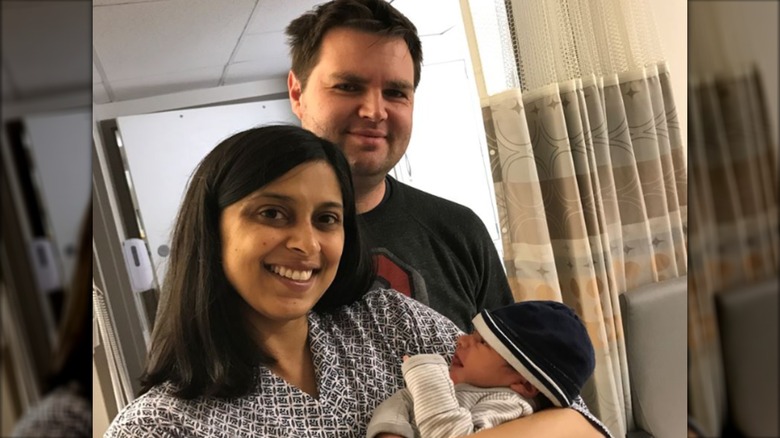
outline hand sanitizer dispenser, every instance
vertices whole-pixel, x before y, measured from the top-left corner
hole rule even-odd
[[[152,289],[154,285],[153,268],[146,247],[144,240],[139,238],[132,238],[124,241],[122,245],[125,264],[130,278],[132,290],[137,293]]]

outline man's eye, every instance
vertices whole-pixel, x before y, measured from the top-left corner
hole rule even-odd
[[[351,92],[358,91],[358,86],[353,84],[346,83],[342,84],[338,84],[333,87],[341,91]]]
[[[385,90],[385,95],[391,98],[405,98],[407,97],[406,93],[400,90],[391,89],[389,90]]]

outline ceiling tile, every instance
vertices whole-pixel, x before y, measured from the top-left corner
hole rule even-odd
[[[324,0],[235,0],[217,3],[212,0],[96,0],[93,9],[93,42],[94,56],[103,74],[102,78],[93,64],[93,84],[102,82],[114,91],[116,100],[131,99],[217,85],[221,76],[225,84],[230,84],[285,76],[290,62],[283,29],[294,18],[311,9]],[[454,25],[460,17],[458,0],[396,0],[392,3],[414,21],[423,37],[427,63],[449,60],[452,56],[441,48],[440,42],[424,36],[440,34]]]
[[[282,3],[278,0],[260,0],[249,23],[246,33],[283,32],[289,22],[306,12],[314,8],[314,6],[324,2],[324,0],[288,0],[283,3],[284,6],[280,7]]]
[[[91,74],[89,67],[91,60],[90,42],[91,16],[91,4],[87,2],[29,2],[21,6],[19,2],[3,2],[2,21],[0,25],[2,32],[2,52],[7,74],[12,78],[20,97],[40,95],[42,93],[88,90]]]
[[[208,67],[225,66],[234,50],[251,13],[256,0],[233,0],[220,3],[216,6],[214,0],[169,0],[163,1],[133,3],[93,8],[93,43],[106,76],[104,79],[110,83],[152,75],[165,75]]]
[[[219,80],[223,71],[223,67],[211,67],[192,70],[182,71],[166,74],[127,79],[111,82],[111,87],[116,101],[128,100],[198,89],[215,87],[219,85]]]
[[[2,74],[2,82],[0,90],[2,91],[2,101],[12,100],[15,96],[14,95],[14,88],[7,74],[5,69],[5,65],[3,63]]]
[[[93,6],[97,6],[118,5],[132,3],[145,3],[152,2],[169,1],[167,0],[93,0]]]
[[[93,92],[92,93],[93,103],[98,104],[102,104],[109,103],[110,99],[106,90],[102,83],[95,83],[92,88]]]
[[[93,84],[99,83],[103,81],[103,79],[93,61],[92,66],[92,80]]]
[[[275,64],[262,61],[251,61],[232,64],[228,67],[225,77],[224,83],[226,85],[277,78],[285,78],[288,72],[287,68],[280,70]]]
[[[273,63],[283,66],[282,70],[287,70],[290,64],[288,48],[285,35],[281,32],[272,32],[274,33],[252,34],[246,34],[241,40],[235,57],[233,61],[237,63],[241,62],[263,60],[268,61],[273,59]]]
[[[452,26],[455,20],[461,20],[458,0],[395,0],[390,2],[414,23],[421,35],[440,33]],[[272,31],[283,31],[289,22],[323,2],[323,0],[286,0],[283,7],[279,7],[279,0],[260,0],[247,29],[247,33],[262,33]]]

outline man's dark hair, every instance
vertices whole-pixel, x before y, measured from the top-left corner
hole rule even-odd
[[[141,380],[143,394],[153,386],[167,381],[173,384],[177,396],[188,399],[203,395],[234,397],[244,395],[252,389],[254,373],[258,365],[273,365],[276,359],[256,344],[242,314],[243,299],[227,279],[222,266],[220,218],[224,209],[304,163],[315,161],[325,162],[334,170],[341,189],[343,209],[344,246],[337,273],[333,282],[313,308],[321,313],[358,301],[369,288],[373,280],[372,262],[360,240],[351,174],[348,163],[342,153],[335,145],[301,128],[289,125],[276,125],[256,128],[238,133],[221,142],[200,163],[191,178],[177,217],[172,237],[171,251],[145,372]]]
[[[422,57],[422,46],[416,28],[413,23],[385,0],[334,0],[323,4],[293,20],[286,28],[292,61],[292,70],[304,89],[312,70],[318,62],[323,38],[328,31],[334,28],[348,28],[387,37],[401,37],[406,43],[414,64],[414,87],[416,88],[420,80]]]

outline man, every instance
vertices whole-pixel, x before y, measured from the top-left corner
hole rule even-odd
[[[292,69],[287,79],[294,113],[301,119],[303,127],[340,145],[352,166],[358,209],[365,223],[366,237],[376,260],[380,285],[395,289],[432,307],[450,319],[466,332],[472,331],[471,318],[482,310],[500,307],[514,302],[499,256],[482,221],[468,208],[402,184],[387,175],[406,152],[411,134],[415,90],[419,82],[422,58],[421,44],[414,25],[385,1],[357,2],[330,2],[292,22],[287,29],[292,51]]]
[[[472,331],[471,319],[483,309],[494,309],[514,301],[497,253],[481,220],[469,209],[402,184],[387,175],[403,155],[411,136],[414,92],[420,80],[422,57],[421,43],[414,24],[384,0],[332,0],[293,20],[286,29],[291,48],[292,66],[288,78],[288,88],[293,112],[300,118],[303,127],[339,145],[347,157],[353,172],[357,209],[364,220],[368,240],[376,257],[381,282],[427,304],[449,318],[466,332]],[[479,435],[501,437],[524,433],[528,436],[581,437],[609,435],[578,397],[573,409],[550,409],[499,426]]]

